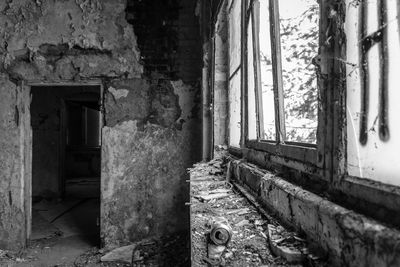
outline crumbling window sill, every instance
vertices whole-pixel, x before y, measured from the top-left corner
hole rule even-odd
[[[312,163],[285,157],[281,155],[252,148],[237,148],[229,147],[229,153],[234,157],[258,166],[263,169],[275,173],[280,173],[281,177],[293,183],[303,187],[322,196],[328,196],[330,201],[338,203],[346,208],[351,209],[394,227],[400,229],[400,216],[393,216],[393,214],[400,214],[400,188],[396,186],[384,184],[372,180],[348,176],[343,176],[338,182],[333,183],[329,180],[328,171]]]
[[[276,227],[280,229],[284,229],[276,219],[271,216],[254,201],[249,201],[249,195],[245,196],[239,185],[231,183],[225,179],[226,177],[223,159],[219,158],[207,163],[202,163],[196,164],[194,168],[190,170],[191,174],[190,184],[191,196],[191,226],[192,254],[192,266],[207,266],[209,263],[208,247],[210,243],[209,234],[214,223],[222,220],[232,228],[232,238],[222,254],[221,263],[227,266],[258,266],[276,264],[280,266],[285,266],[289,264],[286,259],[277,255],[270,242],[273,239],[268,239],[269,229]],[[301,255],[303,262],[309,260],[314,260],[318,259],[307,251],[306,246],[306,242],[299,236],[285,229],[283,230],[286,235],[296,236],[293,240],[288,242],[296,249],[303,249]],[[289,255],[294,254],[290,251]]]

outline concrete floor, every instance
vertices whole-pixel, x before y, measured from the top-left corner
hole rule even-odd
[[[32,235],[30,245],[23,258],[29,260],[26,262],[15,263],[11,266],[72,266],[79,256],[90,250],[97,249],[99,245],[100,237],[99,219],[100,213],[100,184],[98,178],[87,178],[83,179],[75,179],[67,182],[66,193],[66,198],[63,200],[43,200],[33,205]]]

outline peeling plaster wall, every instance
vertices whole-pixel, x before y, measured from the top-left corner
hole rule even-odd
[[[188,201],[187,168],[199,160],[201,123],[197,117],[194,100],[197,89],[180,81],[171,81],[163,79],[156,80],[132,79],[133,80],[113,81],[108,87],[105,99],[106,125],[103,129],[102,168],[102,239],[107,246],[119,246],[127,244],[132,241],[153,236],[159,236],[177,232],[187,231],[189,223],[188,209],[184,203]]]
[[[125,20],[126,0],[56,0],[50,1],[13,0],[0,3],[0,74],[0,87],[2,123],[0,129],[0,163],[2,167],[0,187],[0,220],[0,248],[21,247],[26,239],[25,225],[24,194],[30,195],[23,185],[30,166],[25,160],[31,151],[31,146],[21,141],[23,131],[16,126],[13,120],[16,116],[14,101],[29,100],[28,96],[16,95],[14,82],[21,81],[66,82],[85,82],[91,79],[102,80],[104,87],[104,124],[102,140],[102,186],[101,229],[103,244],[109,247],[127,243],[147,237],[164,235],[180,231],[188,231],[188,211],[184,204],[188,199],[186,168],[199,159],[201,124],[198,114],[199,90],[198,81],[200,66],[194,64],[201,56],[198,47],[198,26],[194,13],[194,1],[177,1],[181,8],[177,16],[172,19],[177,30],[183,29],[181,34],[176,35],[177,57],[169,63],[176,71],[174,75],[149,72],[144,75],[133,27]]]
[[[28,236],[30,224],[30,187],[31,163],[30,156],[32,149],[29,133],[30,126],[29,111],[29,91],[25,88],[18,88],[21,92],[17,94],[15,83],[19,81],[38,81],[51,82],[80,81],[93,78],[110,79],[120,77],[140,77],[143,68],[138,62],[139,54],[132,28],[124,19],[125,1],[59,1],[44,1],[17,0],[0,2],[0,74],[2,109],[3,122],[1,128],[0,163],[2,167],[0,189],[1,194],[0,203],[1,208],[0,243],[1,249],[22,247]],[[25,110],[25,103],[19,110],[16,106],[27,102]]]
[[[173,129],[147,123],[142,130],[138,129],[138,121],[126,121],[114,127],[104,127],[103,132],[103,138],[108,141],[103,145],[103,153],[110,156],[103,157],[102,206],[102,217],[105,221],[102,236],[106,244],[120,245],[151,236],[157,236],[186,229],[188,225],[188,210],[184,203],[188,201],[188,189],[185,180],[187,176],[186,167],[193,163],[194,158],[184,158],[192,148],[192,140],[190,129],[179,132]]]
[[[78,0],[59,1],[42,1],[20,0],[1,5],[0,28],[0,51],[4,69],[15,78],[21,78],[27,80],[67,80],[83,78],[108,77],[118,77],[122,76],[137,77],[142,73],[142,66],[138,63],[139,53],[136,47],[136,39],[131,26],[124,20],[125,0],[82,1]]]
[[[132,241],[147,237],[164,235],[183,231],[189,236],[189,212],[184,203],[188,201],[187,168],[200,159],[201,139],[201,121],[199,117],[199,83],[201,50],[198,24],[195,15],[195,0],[181,0],[177,1],[129,1],[127,16],[138,34],[138,45],[143,54],[142,60],[146,74],[143,79],[114,80],[105,88],[105,122],[106,126],[103,130],[102,171],[102,239],[107,246],[118,246],[127,244]]]

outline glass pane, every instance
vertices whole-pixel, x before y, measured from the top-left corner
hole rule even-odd
[[[248,136],[251,141],[257,139],[257,129],[256,122],[257,124],[256,115],[256,106],[255,91],[254,68],[253,55],[252,26],[252,22],[250,19],[247,30],[248,36],[248,41],[247,45],[248,49],[247,65],[248,69],[247,68],[248,74],[247,72],[248,80],[247,78],[248,86],[247,85],[248,92]]]
[[[260,0],[260,22],[259,31],[260,53],[260,59],[261,81],[262,92],[263,124],[264,132],[262,135],[261,139],[268,140],[276,140],[275,127],[275,113],[274,100],[273,83],[272,64],[271,41],[270,29],[269,14],[269,5],[267,0]]]
[[[240,83],[241,71],[239,70],[233,77],[229,82],[229,99],[228,97],[229,103],[229,146],[240,147],[241,125],[241,110],[240,92],[241,94],[240,87]]]
[[[233,4],[232,8],[229,14],[229,53],[230,59],[229,61],[230,75],[232,75],[240,65],[241,55],[241,5],[242,1],[235,0]]]
[[[230,80],[228,85],[229,121],[229,146],[240,147],[241,127],[241,72],[239,69]],[[229,76],[233,75],[240,65],[241,55],[241,41],[241,5],[242,1],[235,0],[230,11],[228,16],[229,26]]]
[[[316,139],[318,108],[318,95],[316,73],[312,60],[318,54],[319,32],[319,5],[316,0],[279,0],[279,7],[282,60],[282,67],[284,102],[286,130],[286,137],[287,141],[292,141],[310,143],[316,143]]]

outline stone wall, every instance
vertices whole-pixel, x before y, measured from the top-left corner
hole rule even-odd
[[[200,158],[200,130],[201,122],[198,115],[198,104],[200,67],[195,64],[201,56],[197,45],[198,27],[194,13],[194,1],[181,0],[174,3],[182,7],[171,19],[176,30],[176,58],[168,63],[170,69],[177,69],[174,73],[161,73],[147,68],[146,61],[141,61],[133,26],[127,22],[126,0],[59,0],[51,1],[15,0],[0,3],[0,34],[1,82],[0,95],[6,103],[1,105],[0,144],[0,163],[2,167],[0,187],[0,222],[0,248],[21,247],[25,242],[29,227],[29,180],[29,175],[24,172],[31,167],[28,160],[32,149],[25,141],[21,141],[27,126],[16,122],[21,115],[25,120],[30,115],[16,108],[17,103],[29,102],[28,93],[29,87],[16,86],[20,82],[66,83],[71,82],[83,84],[92,79],[102,82],[104,89],[104,124],[102,139],[102,166],[101,231],[103,244],[109,247],[121,245],[147,237],[164,235],[188,229],[188,210],[184,204],[188,197],[186,168]],[[14,195],[19,197],[19,201],[10,201]]]

